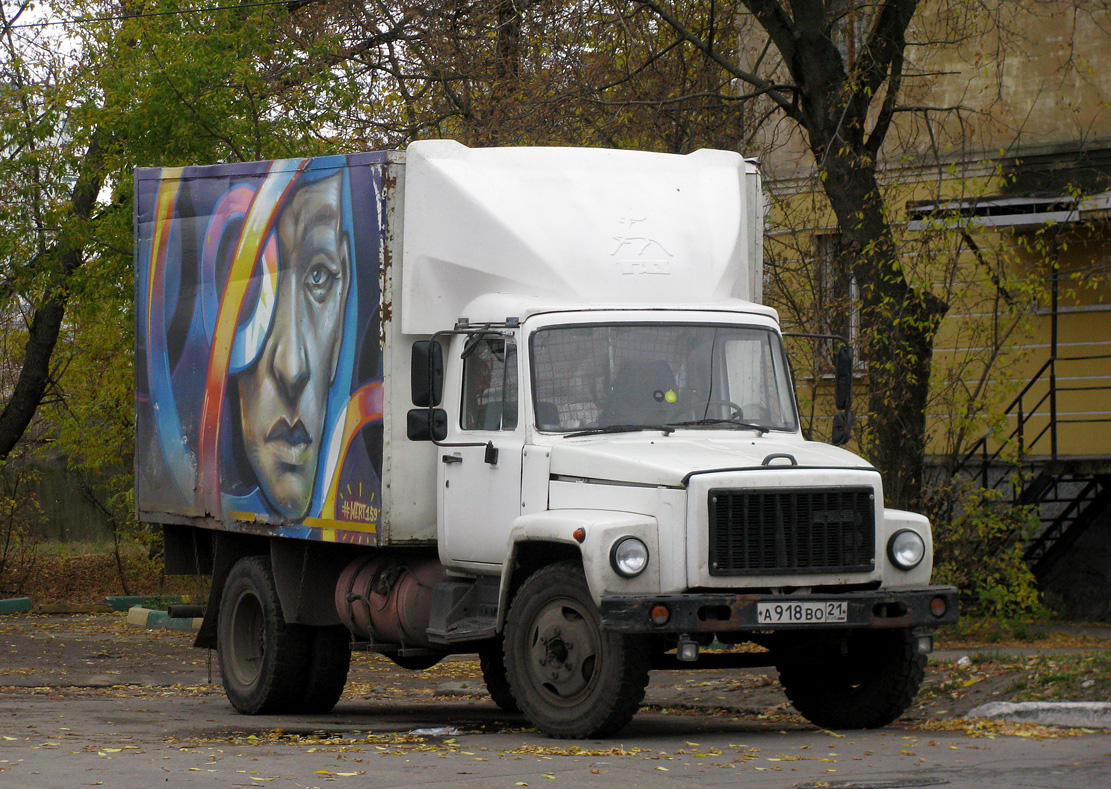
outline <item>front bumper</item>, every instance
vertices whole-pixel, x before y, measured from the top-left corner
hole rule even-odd
[[[601,601],[602,624],[606,630],[629,633],[664,633],[727,632],[818,629],[876,629],[933,627],[954,623],[959,619],[956,587],[940,585],[908,589],[798,595],[698,593],[651,595],[604,596]],[[847,608],[844,622],[759,622],[757,614],[760,603],[787,606],[802,603],[845,603]],[[671,615],[665,624],[655,624],[650,613],[659,605],[666,606]],[[944,612],[939,615],[931,611],[931,605],[938,607],[937,599],[944,603]]]

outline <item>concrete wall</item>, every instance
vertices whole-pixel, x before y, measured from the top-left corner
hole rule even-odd
[[[32,533],[47,540],[65,542],[99,542],[111,539],[111,528],[107,519],[81,492],[80,478],[60,465],[39,466],[36,470],[38,478],[33,487],[41,509],[41,519],[32,527]]]

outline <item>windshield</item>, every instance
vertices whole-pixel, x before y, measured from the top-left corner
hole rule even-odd
[[[534,405],[539,430],[569,432],[646,427],[703,427],[795,431],[797,424],[785,354],[779,336],[769,329],[726,325],[596,324],[542,328],[531,336],[531,356]]]

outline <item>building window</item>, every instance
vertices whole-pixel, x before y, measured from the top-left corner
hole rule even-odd
[[[818,234],[815,238],[816,243],[819,333],[835,335],[845,338],[853,349],[854,358],[860,367],[859,329],[860,325],[859,293],[856,280],[846,268],[838,265],[838,259],[841,254],[841,234]],[[832,359],[833,353],[823,353],[823,358]],[[826,351],[836,351],[834,347]]]

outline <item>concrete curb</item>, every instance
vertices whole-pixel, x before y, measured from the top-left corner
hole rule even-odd
[[[982,718],[1015,722],[1030,722],[1052,726],[1111,729],[1111,703],[1095,702],[991,702],[972,709],[968,714],[967,718]]]
[[[31,611],[33,607],[30,598],[25,597],[23,598],[15,598],[0,600],[0,615],[21,612]]]
[[[36,614],[94,614],[111,613],[112,609],[109,606],[102,604],[76,605],[59,603],[57,604],[43,604],[35,605],[33,609]]]
[[[128,608],[127,625],[149,629],[162,628],[181,631],[195,631],[200,628],[203,618],[178,618],[170,617],[168,613],[164,611],[151,609],[138,606]]]

